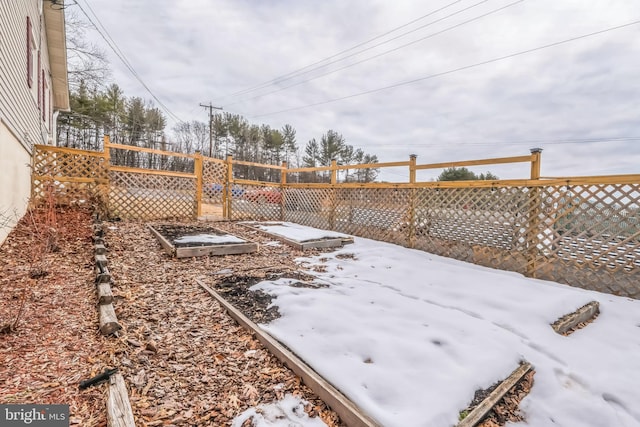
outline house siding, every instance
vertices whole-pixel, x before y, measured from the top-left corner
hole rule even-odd
[[[45,115],[45,121],[38,103],[38,93],[42,91],[42,69],[47,83],[46,106],[48,111],[52,99],[50,69],[44,20],[40,7],[42,0],[0,0],[0,183],[0,245],[17,219],[21,218],[27,208],[30,192],[30,163],[34,144],[49,144],[52,140],[52,127],[49,110]],[[36,48],[33,64],[34,69],[32,87],[29,88],[27,76],[27,15],[30,19]],[[36,71],[38,50],[40,51],[41,69]]]

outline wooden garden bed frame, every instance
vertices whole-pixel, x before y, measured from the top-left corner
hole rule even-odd
[[[149,230],[157,237],[162,247],[170,256],[174,256],[178,258],[183,258],[213,255],[225,255],[242,254],[254,252],[258,251],[258,243],[247,241],[243,243],[229,243],[204,246],[197,246],[177,247],[173,244],[151,225],[148,225]],[[211,231],[219,233],[226,233],[212,227]]]
[[[354,242],[353,237],[345,237],[325,238],[306,241],[303,242],[291,239],[274,233],[267,230],[263,230],[257,227],[252,226],[252,224],[263,224],[260,222],[241,222],[239,224],[251,230],[273,239],[277,240],[299,250],[341,247],[346,244],[350,244]],[[284,224],[279,222],[268,225]]]

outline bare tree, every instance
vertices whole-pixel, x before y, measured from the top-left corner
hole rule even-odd
[[[105,52],[96,45],[87,41],[86,36],[86,30],[92,26],[78,17],[77,10],[67,7],[65,10],[65,17],[66,35],[69,84],[72,91],[77,90],[83,81],[88,87],[93,88],[103,85],[105,81],[109,78],[111,73]]]

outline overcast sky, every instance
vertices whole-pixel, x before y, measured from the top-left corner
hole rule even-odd
[[[281,0],[77,0],[89,14],[92,10],[147,86],[181,121],[207,120],[207,112],[198,103],[210,103],[246,117],[250,122],[279,128],[288,123],[296,129],[299,146],[331,129],[340,132],[351,145],[378,156],[381,162],[407,160],[411,153],[418,154],[418,164],[528,154],[531,147],[542,147],[542,176],[566,176],[640,173],[640,23],[482,65],[477,64],[640,20],[640,0],[429,0],[341,0],[306,1]],[[151,97],[95,32],[89,36],[107,52],[113,70],[112,77],[129,96]],[[527,178],[530,172],[527,164],[481,167],[475,172],[490,170],[503,178]],[[407,170],[395,167],[379,176],[388,181],[407,181]],[[417,177],[427,181],[441,171],[423,171]],[[289,74],[312,64],[302,76]],[[375,90],[418,79],[415,83]],[[169,116],[169,128],[177,122]],[[370,91],[375,92],[333,101]]]

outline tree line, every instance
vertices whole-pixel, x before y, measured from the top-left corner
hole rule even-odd
[[[234,159],[262,164],[281,165],[284,161],[291,167],[310,167],[329,166],[334,158],[340,164],[378,163],[377,156],[355,148],[337,131],[329,130],[318,139],[314,138],[307,142],[302,151],[297,144],[296,131],[289,123],[279,129],[263,124],[253,124],[241,115],[226,112],[213,116],[210,124],[196,120],[177,123],[168,133],[166,129],[167,121],[163,112],[150,101],[146,101],[139,97],[126,97],[117,84],[111,84],[103,90],[88,87],[86,82],[80,81],[70,94],[71,111],[60,115],[57,130],[58,144],[67,147],[99,151],[103,149],[103,135],[108,134],[112,143],[190,154],[200,151],[206,156],[222,159],[231,154]],[[183,158],[164,158],[160,155],[122,150],[112,150],[112,160],[115,164],[137,167],[158,168],[180,171],[192,170],[193,162]],[[259,180],[278,180],[279,171],[239,165],[233,170],[240,178]],[[377,176],[378,168],[357,169],[352,173],[345,171],[340,174],[340,180],[355,182],[372,182]],[[304,182],[327,182],[330,178],[330,173],[300,173],[295,179]]]
[[[60,146],[99,151],[103,150],[103,135],[108,134],[113,143],[190,154],[199,151],[206,156],[222,158],[229,154],[238,160],[266,164],[279,165],[285,160],[290,167],[329,166],[333,158],[341,164],[356,163],[378,163],[377,157],[347,144],[344,137],[334,130],[329,130],[317,140],[313,137],[301,151],[297,143],[295,129],[286,123],[280,130],[265,124],[253,124],[240,115],[228,113],[217,114],[208,123],[195,120],[178,123],[168,130],[166,116],[153,102],[137,97],[127,97],[116,83],[103,86],[110,77],[110,67],[105,54],[98,46],[88,43],[85,33],[89,26],[80,18],[75,8],[66,8],[65,12],[67,40],[71,111],[59,115],[57,125],[57,141]],[[193,159],[163,156],[117,149],[111,151],[111,160],[114,164],[137,167],[158,168],[179,171],[193,171]],[[233,172],[242,178],[260,180],[277,180],[280,174],[273,170],[237,165]],[[367,182],[375,180],[379,169],[358,169],[355,173],[341,172],[341,180]],[[328,173],[302,173],[294,178],[300,181],[322,182],[331,179]]]

